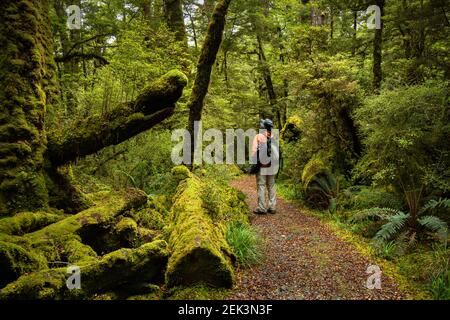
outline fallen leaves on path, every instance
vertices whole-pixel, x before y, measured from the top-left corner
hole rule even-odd
[[[366,284],[369,276],[366,271],[371,262],[353,247],[336,236],[331,229],[317,218],[304,214],[295,205],[278,198],[277,214],[257,215],[251,214],[252,225],[262,234],[266,242],[265,260],[262,264],[249,269],[238,271],[237,283],[228,299],[255,299],[260,300],[273,299],[277,300],[304,299],[402,299],[403,295],[393,280],[382,275],[381,280],[381,289],[368,289]],[[232,182],[232,185],[246,194],[250,208],[255,208],[257,199],[255,178],[251,175]]]

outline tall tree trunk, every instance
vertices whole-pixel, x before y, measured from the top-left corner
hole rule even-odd
[[[153,16],[152,3],[154,1],[150,0],[144,0],[142,4],[143,17],[145,20],[149,20],[152,19]]]
[[[354,56],[356,55],[357,41],[357,18],[358,12],[359,11],[355,10],[353,12],[353,39],[352,52],[352,56]]]
[[[2,0],[0,4],[0,51],[2,55],[0,62],[0,102],[1,108],[0,141],[1,145],[0,152],[0,214],[11,213],[19,211],[45,209],[48,205],[48,198],[43,171],[45,163],[44,158],[47,142],[46,132],[44,128],[46,113],[45,109],[50,109],[57,94],[57,88],[55,79],[56,69],[52,56],[53,48],[53,40],[50,25],[48,0],[29,1],[25,0]]]
[[[281,116],[279,108],[277,102],[277,97],[274,88],[270,69],[265,56],[263,45],[261,37],[257,30],[257,38],[260,66],[261,64],[262,74],[265,82],[268,95],[270,104],[272,108],[272,115],[276,117],[278,128],[281,128],[282,123],[281,122]]]
[[[71,37],[69,37],[69,32],[66,27],[67,15],[65,11],[68,5],[66,0],[55,0],[53,4],[58,20],[58,32],[59,38],[61,45],[62,57],[67,57],[74,42],[73,35],[73,30],[70,30]],[[63,88],[62,92],[64,92],[66,96],[60,96],[65,105],[67,109],[67,114],[73,114],[77,105],[77,98],[74,93],[72,86],[73,82],[64,81]],[[63,67],[62,69],[65,74],[73,74],[78,72],[78,61],[75,59],[66,59],[59,63],[59,67],[61,63]],[[67,90],[64,90],[64,85],[67,85]]]
[[[49,120],[53,106],[58,98],[58,91],[53,53],[53,40],[49,15],[49,0],[27,1],[7,0],[0,2],[0,49],[2,55],[0,62],[0,116],[0,215],[11,214],[21,211],[29,211],[44,210],[50,206],[56,206],[60,209],[67,209],[54,197],[61,197],[61,191],[68,194],[64,196],[71,211],[76,211],[80,198],[76,196],[76,190],[70,186],[70,180],[65,177],[64,167],[59,168],[77,157],[93,153],[109,145],[114,145],[150,128],[172,114],[174,106],[187,82],[186,75],[173,70],[155,83],[149,85],[134,102],[120,107],[104,118],[94,116],[84,119],[82,123],[75,123],[66,130],[58,131]]]
[[[222,41],[224,28],[225,28],[226,16],[231,0],[219,0],[214,9],[199,59],[197,66],[197,73],[188,105],[189,109],[189,118],[188,127],[192,135],[194,135],[194,122],[201,120],[204,101],[209,86],[212,68],[215,62],[220,45]],[[194,143],[194,139],[192,139],[191,148],[191,162],[193,163],[195,147]]]
[[[333,39],[334,35],[334,11],[332,6],[330,9],[330,39]]]
[[[383,32],[383,28],[384,22],[383,24],[384,10],[385,0],[376,0],[376,4],[380,9],[380,13],[381,25],[379,29],[375,29],[374,43],[373,52],[373,88],[374,92],[378,93],[381,87],[382,77],[382,50]]]
[[[184,18],[182,4],[182,0],[164,0],[164,6],[166,21],[169,29],[175,33],[176,40],[182,42],[187,48],[187,43],[186,32],[184,22]]]

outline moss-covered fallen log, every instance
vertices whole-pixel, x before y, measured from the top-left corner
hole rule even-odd
[[[124,194],[115,194],[105,193],[97,196],[94,206],[75,215],[69,216],[59,215],[42,212],[32,213],[20,213],[13,217],[4,218],[0,220],[0,287],[16,279],[25,273],[54,266],[52,264],[61,261],[72,263],[84,262],[96,258],[97,254],[88,243],[82,243],[83,238],[92,239],[108,225],[114,226],[121,215],[130,209],[140,207],[146,202],[147,198],[143,192],[135,189],[131,189]],[[119,236],[125,236],[129,238],[133,235],[126,229]],[[109,252],[122,246],[117,240],[117,245],[108,251]]]
[[[184,179],[178,187],[169,219],[171,224],[169,243],[171,252],[166,273],[166,282],[169,287],[181,285],[192,285],[198,283],[204,283],[211,286],[231,288],[235,279],[232,265],[235,259],[225,239],[224,233],[226,220],[246,220],[247,208],[243,199],[239,199],[237,194],[230,195],[228,191],[222,190],[214,185],[203,182],[184,167],[178,167],[174,169],[174,174]],[[213,213],[204,199],[204,189],[214,188],[217,196],[215,200],[222,209],[217,208]]]
[[[63,219],[64,215],[60,214],[56,214],[44,212],[23,212],[19,213],[12,217],[7,217],[0,220],[0,233],[12,235],[21,235],[35,231],[55,222]]]
[[[172,70],[156,81],[147,86],[135,101],[119,106],[105,116],[97,114],[72,123],[68,128],[49,134],[49,138],[47,154],[53,165],[57,166],[87,155],[94,153],[108,146],[118,144],[156,125],[173,114],[177,100],[181,97],[183,89],[187,84],[187,77],[180,71]]]
[[[168,257],[167,244],[164,240],[160,240],[145,244],[138,248],[134,249],[121,249],[110,253],[104,256],[99,260],[92,260],[79,265],[80,269],[80,280],[81,288],[70,290],[67,286],[67,281],[71,275],[67,272],[67,268],[49,269],[36,272],[21,276],[18,280],[9,284],[0,291],[0,299],[57,299],[90,298],[93,294],[104,292],[122,286],[128,286],[134,283],[148,283],[162,281]]]

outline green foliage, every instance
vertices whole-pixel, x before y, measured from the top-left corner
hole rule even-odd
[[[423,185],[440,192],[447,192],[450,188],[448,182],[450,173],[448,168],[450,132],[449,121],[448,85],[444,83],[430,82],[422,85],[402,88],[390,91],[385,90],[378,96],[368,98],[363,106],[356,111],[356,118],[365,137],[364,142],[367,151],[359,163],[356,172],[360,175],[371,177],[375,183],[384,185],[395,184],[398,190],[402,192],[401,183],[407,188]]]
[[[376,215],[380,218],[387,221],[376,234],[374,240],[385,243],[399,233],[400,230],[404,229],[407,223],[417,223],[423,227],[436,234],[437,234],[441,241],[447,242],[448,232],[448,227],[446,223],[437,217],[428,215],[419,217],[416,221],[412,220],[412,216],[396,210],[388,209],[373,208],[365,211],[362,214],[367,213],[371,215]],[[392,215],[386,215],[386,212],[390,212]],[[427,211],[422,209],[421,213]]]
[[[375,237],[375,240],[382,242],[386,242],[387,240],[391,238],[401,230],[402,230],[410,216],[409,214],[406,214],[402,212],[397,213],[397,214],[390,216],[386,219],[387,223],[383,225],[379,231],[377,233]]]
[[[378,249],[378,255],[388,260],[392,259],[393,256],[397,248],[396,247],[396,243],[395,241],[391,241],[386,243],[381,244],[379,248]]]
[[[433,294],[433,298],[439,300],[450,300],[450,270],[449,259],[447,259],[445,263],[440,267],[438,273],[432,279],[429,285],[431,293]]]
[[[239,264],[244,267],[249,267],[262,262],[264,257],[264,249],[263,240],[259,234],[249,225],[238,221],[228,224],[226,232],[226,239],[236,257]]]
[[[390,208],[386,208],[372,207],[374,208],[366,209],[357,212],[351,219],[353,221],[361,221],[367,219],[374,219],[374,218],[378,219],[385,220],[392,216],[399,214],[401,214],[401,211],[394,209]]]
[[[305,193],[306,200],[317,208],[322,209],[331,208],[332,204],[335,204],[339,191],[338,183],[333,175],[323,161],[319,158],[313,158],[305,166],[302,173],[302,177],[303,189]]]
[[[397,210],[401,210],[404,206],[402,201],[399,196],[392,192],[388,192],[382,189],[370,187],[360,187],[358,191],[350,192],[351,194],[349,202],[348,207],[352,209],[359,210],[367,209],[375,207],[382,208],[392,208]]]

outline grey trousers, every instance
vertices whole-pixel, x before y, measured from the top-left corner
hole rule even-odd
[[[275,175],[261,175],[259,171],[256,176],[257,187],[258,199],[258,209],[261,211],[266,211],[266,186],[268,190],[268,209],[276,210],[276,192],[275,179]]]

